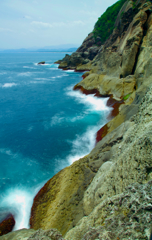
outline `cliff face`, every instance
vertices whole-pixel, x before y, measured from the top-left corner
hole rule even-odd
[[[100,140],[90,154],[75,162],[70,166],[62,170],[46,183],[36,196],[32,207],[30,223],[32,228],[36,230],[42,228],[44,231],[39,239],[48,236],[47,230],[51,228],[56,228],[63,234],[65,239],[70,240],[88,240],[103,239],[107,240],[126,239],[134,240],[135,239],[149,239],[152,219],[152,93],[152,5],[149,1],[137,0],[136,2],[128,1],[124,4],[119,13],[115,23],[115,28],[112,34],[103,45],[97,44],[90,33],[78,50],[70,56],[66,55],[59,67],[64,69],[91,70],[84,74],[84,79],[74,87],[86,93],[96,93],[101,96],[110,96],[111,101],[119,101],[119,114],[105,125],[98,133],[98,139]],[[62,235],[58,234],[59,238],[51,237],[47,239],[60,239]],[[38,239],[33,237],[28,239]]]
[[[115,24],[116,28],[108,40],[101,46],[96,46],[91,33],[85,40],[80,48],[70,56],[66,56],[61,63],[59,67],[64,68],[70,68],[78,70],[90,69],[90,71],[84,74],[84,79],[74,87],[86,93],[96,93],[101,96],[111,96],[111,99],[123,102],[119,109],[119,114],[104,126],[98,133],[100,141],[89,155],[79,160],[53,177],[36,196],[34,202],[32,209],[31,222],[31,227],[35,229],[41,228],[46,230],[53,227],[58,228],[67,240],[88,239],[148,239],[152,217],[151,193],[152,187],[152,123],[151,119],[152,113],[152,95],[151,97],[152,83],[151,57],[152,55],[152,7],[151,3],[140,0],[135,3],[128,1],[125,3],[119,13]],[[89,58],[89,53],[91,48],[97,49],[97,53],[93,59]]]

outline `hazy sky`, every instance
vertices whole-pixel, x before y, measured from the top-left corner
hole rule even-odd
[[[41,47],[64,44],[75,44],[79,46],[87,35],[93,30],[94,25],[97,20],[106,9],[111,5],[117,1],[115,0],[56,0],[3,0],[5,1],[0,0],[0,49],[26,48],[33,47]]]

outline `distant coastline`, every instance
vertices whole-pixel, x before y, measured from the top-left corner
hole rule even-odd
[[[42,47],[27,48],[11,49],[0,49],[0,53],[12,53],[27,52],[71,52],[71,53],[76,51],[78,47],[76,46],[78,45],[67,44],[65,45],[54,46]]]

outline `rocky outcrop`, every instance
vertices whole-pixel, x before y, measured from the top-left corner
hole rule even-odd
[[[94,169],[89,165],[89,161],[87,156],[79,161],[74,162],[72,165],[64,169],[58,173],[44,185],[44,186],[36,196],[34,200],[34,203],[32,207],[31,216],[30,222],[31,228],[37,229],[41,228],[45,230],[51,228],[57,228],[63,235],[70,229],[75,226],[78,221],[84,216],[82,205],[82,201],[84,192],[87,188],[91,182],[96,172],[100,165],[99,163]]]
[[[98,46],[93,37],[93,33],[90,33],[87,38],[86,38],[82,44],[77,50],[77,51],[73,53],[70,55],[66,54],[66,55],[63,59],[56,63],[60,63],[59,68],[66,69],[76,69],[80,67],[82,65],[88,64],[91,61],[89,60],[93,60],[95,56],[96,56],[98,52],[100,47]],[[100,45],[100,43],[98,40],[98,44]],[[81,69],[78,70],[81,71]],[[89,67],[88,69],[90,69]]]
[[[82,54],[78,52],[74,52],[71,56],[67,54],[66,55],[61,62],[59,66],[59,68],[66,69],[74,69],[79,65],[81,65],[89,62],[89,60],[88,59],[84,59],[82,56]]]
[[[45,61],[41,61],[43,62],[39,62],[38,65],[42,65],[45,64]]]
[[[87,37],[80,48],[70,56],[68,55],[62,60],[59,67],[65,69],[86,70],[90,70],[83,75],[83,80],[75,86],[74,90],[80,90],[86,94],[93,93],[101,97],[110,96],[108,104],[114,108],[110,121],[98,131],[97,138],[97,143],[91,153],[61,171],[48,181],[35,197],[31,213],[30,226],[34,229],[39,231],[34,232],[30,239],[43,239],[42,235],[49,240],[48,229],[55,228],[59,230],[66,240],[105,240],[128,239],[132,240],[149,239],[152,219],[152,104],[152,33],[152,6],[151,2],[143,0],[139,0],[135,2],[129,0],[124,4],[117,17],[113,33],[102,46],[96,45],[94,40],[92,34]],[[59,239],[63,237],[59,234]]]
[[[101,46],[93,60],[89,59],[87,54],[82,56],[86,51],[85,46],[81,46],[77,52],[70,56],[66,56],[60,66],[64,63],[64,67],[79,70],[91,70],[83,75],[83,80],[75,86],[74,90],[80,90],[86,94],[94,93],[99,96],[110,96],[109,105],[117,104],[117,115],[102,128],[97,135],[97,144],[90,154],[72,164],[70,167],[64,169],[47,182],[35,198],[32,209],[31,222],[31,227],[35,229],[41,228],[45,230],[53,227],[59,229],[66,240],[89,239],[128,239],[132,240],[137,239],[149,239],[152,216],[151,211],[151,205],[152,197],[151,193],[152,181],[152,124],[151,120],[152,108],[152,99],[151,95],[152,87],[151,57],[152,51],[151,37],[152,31],[152,7],[151,3],[141,0],[133,7],[133,2],[129,1],[125,3],[120,12],[116,21],[117,28],[103,46]],[[90,41],[88,37],[86,44]],[[84,59],[88,61],[83,64]]]
[[[98,239],[128,239],[148,239],[150,231],[152,217],[151,208],[152,194],[151,196],[152,180],[152,123],[151,119],[152,115],[152,97],[151,95],[152,87],[151,87],[144,98],[143,98],[138,110],[137,114],[132,116],[130,120],[123,123],[113,131],[105,136],[96,146],[89,155],[90,158],[94,158],[97,161],[103,161],[101,166],[90,185],[85,192],[83,200],[84,217],[79,221],[75,227],[66,234],[65,238],[70,240],[83,239],[96,239],[98,232]],[[95,236],[93,237],[88,237],[92,230],[89,228],[94,228]],[[83,236],[88,236],[87,238]]]
[[[106,75],[101,74],[91,73],[84,79],[74,87],[75,91],[77,89],[83,90],[84,89],[88,91],[92,90],[92,89],[96,90],[99,94],[101,96],[108,96],[113,95],[113,98],[119,101],[129,94],[133,93],[136,88],[136,81],[134,76],[131,76],[131,75],[123,79]]]
[[[151,206],[152,197],[151,193],[152,183],[152,148],[152,123],[151,119],[152,115],[152,88],[142,86],[138,91],[136,100],[133,105],[136,105],[136,115],[134,107],[132,115],[128,110],[128,115],[122,124],[106,135],[96,146],[89,155],[77,161],[69,167],[64,169],[47,182],[35,198],[32,210],[31,226],[36,229],[40,228],[47,229],[53,227],[60,229],[65,239],[69,240],[86,239],[92,240],[97,238],[100,239],[117,239],[115,238],[125,239],[130,237],[130,239],[148,239],[152,219]],[[142,98],[141,92],[146,91],[146,95]]]
[[[0,236],[1,236],[8,233],[12,231],[14,226],[15,226],[15,220],[12,214],[7,214],[3,220],[3,221],[0,222]]]
[[[95,88],[102,95],[113,95],[113,99],[119,100],[129,94],[134,92],[139,84],[140,78],[145,76],[145,71],[149,65],[151,48],[150,42],[151,28],[151,14],[150,14],[152,7],[150,2],[147,2],[139,7],[137,13],[134,17],[132,21],[129,25],[127,30],[120,37],[119,34],[115,42],[111,46],[107,47],[108,43],[112,43],[111,37],[100,49],[98,54],[93,60],[91,64],[92,68],[89,75],[78,84],[75,87],[75,89],[86,88],[84,89],[89,90]],[[126,11],[124,14],[129,11],[130,7],[130,1],[126,7]],[[80,67],[83,68],[83,66]]]

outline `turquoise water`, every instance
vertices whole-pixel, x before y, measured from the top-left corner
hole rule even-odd
[[[64,57],[65,53],[0,53],[0,166],[0,220],[5,212],[10,212],[14,214],[16,221],[15,229],[19,229],[28,226],[30,210],[34,196],[47,180],[64,167],[83,156],[89,153],[95,144],[95,138],[97,130],[106,122],[106,117],[110,110],[106,106],[107,99],[98,98],[91,95],[86,96],[77,91],[73,91],[73,86],[81,80],[82,73],[77,73],[73,71],[65,71],[58,69],[58,65],[54,64],[55,61]],[[36,65],[41,61],[45,61],[46,65]]]

